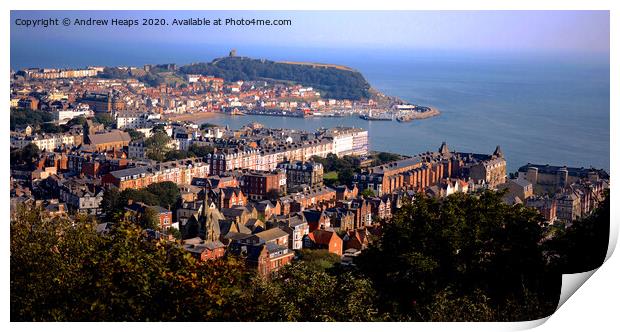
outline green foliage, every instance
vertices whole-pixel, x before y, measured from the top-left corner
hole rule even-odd
[[[147,229],[158,230],[160,227],[159,216],[158,212],[154,209],[149,207],[150,208],[146,208],[144,212],[139,215],[138,222],[141,228]]]
[[[370,282],[365,279],[346,271],[337,271],[331,272],[316,270],[304,262],[297,262],[283,268],[277,272],[269,282],[264,282],[261,286],[259,296],[263,301],[261,305],[264,310],[259,320],[278,321],[369,321],[386,319],[378,314],[374,305],[376,298]]]
[[[29,125],[35,127],[47,122],[53,121],[53,117],[51,113],[43,111],[35,110],[21,109],[11,108],[10,113],[10,130],[15,130],[19,127],[25,127]]]
[[[143,75],[132,76],[132,74],[129,70],[112,67],[106,67],[102,72],[98,74],[98,77],[112,79],[122,79],[135,78],[144,83],[150,86],[157,86],[165,82],[165,78],[162,73],[165,72],[163,68],[156,67],[152,67],[151,71]]]
[[[164,158],[165,161],[170,161],[184,159],[192,157],[196,157],[194,156],[196,155],[189,151],[179,150],[171,150],[166,153],[166,154]]]
[[[20,149],[15,149],[10,152],[10,162],[11,166],[23,165],[32,166],[32,163],[39,157],[40,151],[37,145],[31,143]]]
[[[166,130],[165,125],[161,124],[156,124],[152,129],[152,133],[157,133],[159,132],[166,133]]]
[[[175,205],[180,197],[180,191],[176,183],[169,181],[163,182],[150,184],[145,190],[152,194],[158,199],[157,205],[166,208],[170,207]]]
[[[426,309],[425,315],[429,321],[438,322],[446,322],[455,321],[468,322],[493,321],[496,316],[496,312],[492,305],[490,298],[485,295],[483,291],[479,290],[475,290],[470,294],[462,296],[455,295],[450,289],[445,289],[435,294],[430,304]]]
[[[454,298],[449,294],[440,294],[447,289],[453,290],[455,296],[465,303],[483,295],[491,299],[489,305],[498,310],[510,300],[522,309],[523,316],[514,318],[527,320],[539,318],[551,313],[557,304],[559,274],[551,273],[547,268],[540,243],[543,238],[546,224],[541,215],[520,205],[512,206],[502,204],[501,193],[485,192],[478,197],[471,195],[455,194],[442,201],[420,195],[416,197],[413,203],[405,205],[384,228],[382,238],[359,256],[358,264],[364,273],[371,278],[381,298],[381,308],[404,320],[429,320],[444,316],[434,313],[430,308],[443,298]],[[540,308],[532,317],[526,309],[532,306]],[[528,292],[536,295],[536,301],[525,300]],[[475,310],[487,310],[482,307]],[[468,317],[464,311],[462,317]]]
[[[154,160],[159,161],[164,161],[166,158],[166,154],[171,150],[168,146],[171,140],[171,139],[165,132],[161,131],[156,131],[152,136],[145,140],[145,146],[147,149],[147,157]]]
[[[167,234],[169,234],[173,236],[176,240],[180,240],[182,239],[182,235],[180,231],[176,228],[171,227],[167,230]]]
[[[349,185],[352,181],[354,172],[359,171],[359,167],[355,166],[356,162],[356,158],[349,156],[345,156],[342,158],[337,157],[337,155],[331,153],[325,158],[314,156],[310,159],[314,161],[322,164],[325,172],[324,176],[325,184],[329,186],[333,186],[345,184]],[[330,178],[328,174],[334,174],[330,172],[337,172],[337,179]]]
[[[104,125],[104,127],[108,128],[115,124],[115,121],[111,114],[105,113],[97,113],[94,118],[94,121],[100,124]]]
[[[141,139],[145,137],[144,133],[141,132],[134,129],[125,129],[124,131],[128,133],[130,136],[132,141]]]
[[[339,173],[335,171],[331,171],[329,172],[325,172],[323,176],[324,184],[328,186],[335,186],[339,184],[338,177]]]
[[[376,166],[384,164],[391,162],[397,161],[401,159],[402,159],[400,155],[387,152],[380,152],[374,156],[374,159],[372,163],[372,166]]]
[[[365,321],[381,320],[460,321],[511,321],[536,319],[550,314],[556,308],[561,282],[560,271],[581,271],[598,266],[605,255],[609,225],[609,201],[608,196],[596,212],[542,244],[546,234],[546,223],[538,212],[519,205],[511,206],[502,203],[501,193],[483,192],[479,196],[455,194],[441,201],[419,195],[395,214],[394,220],[383,227],[381,236],[356,260],[357,268],[337,265],[338,257],[323,250],[301,250],[299,259],[275,272],[268,280],[257,277],[240,262],[232,259],[198,262],[174,243],[148,240],[139,225],[129,223],[118,210],[110,220],[116,224],[108,235],[96,235],[94,221],[81,215],[70,220],[45,218],[39,209],[19,208],[11,222],[10,308],[12,321]],[[162,205],[161,196],[175,197],[175,183],[166,183],[138,191],[107,190],[102,208],[109,212],[126,205],[126,198],[141,195]],[[544,252],[550,252],[553,259],[550,267]]]
[[[355,158],[350,156],[345,156],[341,158],[331,152],[326,158],[315,156],[311,157],[313,161],[318,162],[322,164],[325,172],[338,171],[345,169],[356,169],[355,162]]]
[[[111,216],[118,212],[123,208],[123,204],[126,204],[126,201],[121,203],[121,198],[120,191],[115,187],[111,187],[113,188],[106,189],[103,194],[101,205],[100,205],[103,212],[105,214],[109,217],[109,222],[111,217]]]
[[[79,117],[75,117],[68,121],[65,125],[68,129],[69,128],[75,125],[84,126],[84,125],[87,121],[86,117],[82,116],[77,116]]]
[[[214,152],[214,148],[212,146],[202,145],[191,145],[187,151],[181,150],[168,150],[165,154],[163,160],[168,161],[199,157],[200,158],[204,157]],[[151,156],[158,158],[160,155],[154,152]]]
[[[64,131],[62,127],[57,125],[53,123],[41,123],[37,132],[42,133],[60,133]]]
[[[144,83],[150,86],[155,87],[160,85],[163,83],[165,83],[165,79],[161,76],[157,74],[149,73],[146,74],[146,75],[139,77],[139,80]]]
[[[124,214],[124,209],[130,200],[134,202],[141,202],[147,205],[153,206],[157,205],[167,209],[171,209],[175,207],[180,196],[180,191],[178,187],[175,183],[168,181],[151,184],[146,188],[137,190],[135,189],[127,189],[120,191],[116,188],[107,189],[104,193],[101,205],[103,211],[106,215],[108,221],[112,221],[118,216]]]
[[[97,236],[94,224],[86,220],[44,219],[38,211],[23,209],[11,223],[11,255],[10,259],[11,289],[10,295],[11,321],[211,321],[254,320],[257,314],[252,310],[257,306],[251,292],[246,292],[244,288],[251,289],[253,274],[249,272],[238,261],[225,259],[214,261],[198,262],[174,243],[147,240],[139,227],[125,221],[118,222],[108,235]]]
[[[372,197],[375,197],[375,192],[371,189],[369,188],[367,188],[360,193],[364,198]]]
[[[157,205],[159,201],[157,196],[145,189],[133,189],[130,188],[123,190],[120,194],[119,202],[121,205],[119,210],[121,210],[128,205],[130,200],[136,202],[141,202],[148,205]]]
[[[331,253],[327,250],[323,249],[313,250],[315,249],[302,249],[300,252],[300,260],[303,261],[308,268],[318,271],[324,271],[334,267],[338,263],[340,263],[340,258],[338,255]]]
[[[98,74],[98,77],[102,78],[113,79],[127,79],[131,77],[129,70],[116,68],[117,67],[105,67],[103,71]]]
[[[217,59],[209,63],[197,63],[181,67],[180,71],[185,74],[196,74],[211,75],[222,78],[227,81],[250,80],[260,80],[269,79],[281,81],[295,82],[300,84],[312,86],[321,92],[324,97],[328,98],[357,100],[370,97],[369,84],[359,72],[329,67],[316,67],[305,65],[280,63],[264,60],[259,60],[241,57],[228,57]]]
[[[212,146],[200,145],[191,145],[188,151],[198,157],[205,157],[205,156],[214,152],[214,148]]]

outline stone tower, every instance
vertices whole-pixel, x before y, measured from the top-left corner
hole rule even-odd
[[[211,207],[211,202],[208,197],[207,191],[205,186],[205,196],[203,200],[203,206],[201,219],[204,224],[205,232],[205,242],[211,242],[219,240],[220,233],[219,220],[216,218],[214,218]]]
[[[448,147],[445,141],[443,141],[438,151],[441,155],[446,156],[446,157],[450,155],[450,152]]]

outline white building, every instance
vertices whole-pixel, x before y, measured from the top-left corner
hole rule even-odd
[[[12,148],[18,148],[20,149],[30,144],[36,145],[40,150],[53,151],[55,148],[64,144],[69,146],[75,144],[75,135],[57,134],[45,134],[43,135],[23,136],[11,135],[11,142],[10,144]]]
[[[116,124],[118,129],[122,129],[126,128],[131,129],[135,129],[147,127],[152,120],[157,120],[161,119],[161,114],[145,113],[121,113],[117,115]]]
[[[67,123],[70,120],[79,116],[90,117],[94,116],[93,112],[87,108],[80,108],[82,109],[60,110],[51,112],[54,118],[54,120],[61,124]]]
[[[339,127],[330,129],[326,133],[326,137],[333,139],[333,153],[340,157],[347,155],[359,156],[368,154],[368,131],[360,128],[350,128]]]

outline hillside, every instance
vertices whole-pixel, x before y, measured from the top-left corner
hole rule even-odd
[[[211,75],[223,78],[227,81],[248,80],[274,80],[291,82],[314,87],[326,98],[359,100],[371,97],[370,85],[360,73],[344,66],[328,65],[311,65],[307,63],[277,62],[266,60],[261,60],[244,57],[225,57],[216,59],[209,63],[197,63],[183,66],[178,70],[184,74],[194,74]]]

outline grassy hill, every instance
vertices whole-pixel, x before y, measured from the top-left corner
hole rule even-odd
[[[361,100],[371,96],[369,84],[360,73],[350,68],[342,66],[310,63],[282,62],[277,62],[266,60],[253,59],[245,57],[225,57],[216,59],[208,63],[197,63],[183,66],[178,70],[184,74],[194,74],[211,75],[223,78],[227,81],[248,80],[273,80],[291,82],[314,87],[326,98]]]

